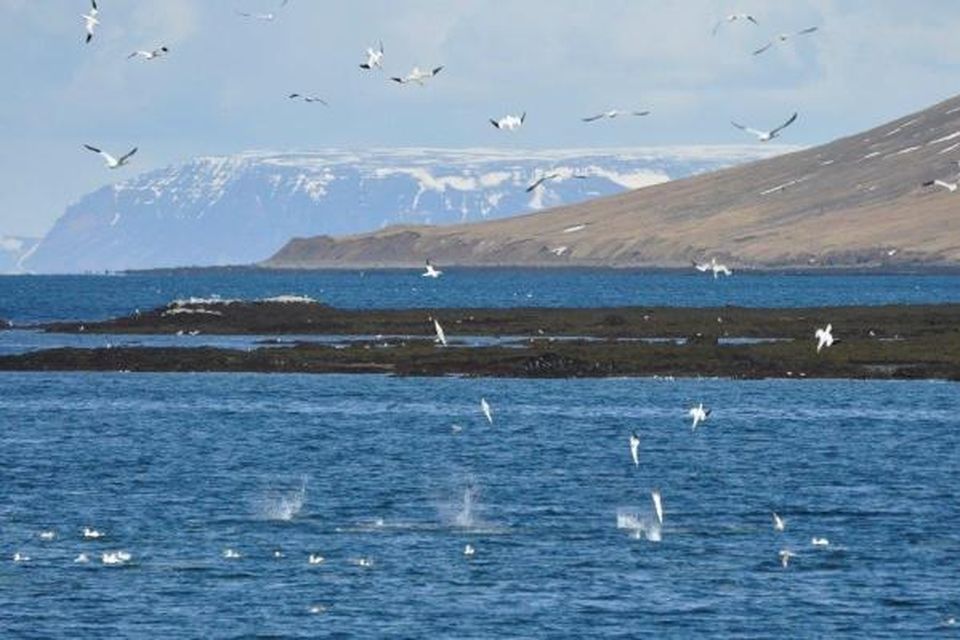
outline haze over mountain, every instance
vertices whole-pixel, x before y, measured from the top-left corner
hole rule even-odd
[[[429,258],[442,265],[559,265],[686,266],[693,260],[716,256],[735,266],[859,265],[899,263],[960,264],[960,194],[921,183],[936,179],[956,181],[960,156],[960,96],[883,125],[821,146],[707,174],[507,220],[439,227],[401,226],[344,238],[320,237],[294,240],[264,264],[271,267],[380,266],[412,266]]]
[[[332,150],[312,152],[255,152],[223,157],[203,157],[145,174],[96,190],[71,206],[21,266],[34,272],[72,272],[251,263],[272,255],[292,237],[321,234],[352,234],[398,224],[445,224],[494,219],[611,194],[777,154],[790,147],[736,146],[594,150],[530,151],[413,149],[386,149],[357,152]],[[531,193],[525,191],[532,182],[544,174],[558,174]]]

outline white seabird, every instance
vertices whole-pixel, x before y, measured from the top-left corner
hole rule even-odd
[[[639,467],[639,460],[638,455],[639,451],[640,439],[638,435],[634,432],[629,436],[629,441],[631,456],[635,466]]]
[[[312,95],[301,94],[296,92],[288,95],[288,99],[300,100],[307,103],[312,103],[316,102],[321,104],[325,106],[329,106],[326,100],[318,96]]]
[[[47,530],[39,532],[38,536],[41,540],[48,541],[53,541],[56,537],[56,532],[52,530]]]
[[[322,555],[312,553],[308,555],[308,565],[318,565],[324,563],[325,559]]]
[[[793,34],[780,34],[772,40],[761,47],[752,52],[754,56],[764,53],[776,44],[785,42],[792,37],[796,36],[809,34],[817,31],[818,27],[815,26],[804,29]]]
[[[117,169],[127,164],[132,156],[137,152],[138,148],[136,146],[126,154],[118,158],[116,158],[110,154],[88,144],[82,145],[88,150],[99,154],[104,160],[107,168],[112,169]]]
[[[828,324],[826,327],[821,329],[819,327],[815,332],[815,337],[818,339],[817,350],[819,354],[824,347],[830,347],[836,341],[832,335],[832,324]]]
[[[481,410],[483,414],[486,418],[489,424],[493,424],[493,419],[492,410],[490,405],[485,398],[481,398],[480,404]]]
[[[276,16],[272,13],[255,13],[243,12],[238,10],[236,13],[238,16],[264,21],[273,21]]]
[[[142,58],[145,60],[153,60],[161,57],[169,52],[168,46],[162,46],[153,50],[137,50],[130,54],[127,58],[130,59],[137,57]]]
[[[98,539],[103,538],[105,534],[98,530],[87,527],[83,529],[82,535],[84,539]]]
[[[811,545],[816,546],[820,546],[825,547],[831,545],[828,539],[824,537],[813,537],[811,540]]]
[[[615,109],[611,109],[595,115],[581,118],[582,122],[593,122],[602,119],[612,119],[621,116],[636,116],[640,117],[650,115],[650,110],[634,111],[628,111]]]
[[[551,173],[540,177],[534,182],[528,186],[525,190],[526,193],[530,193],[539,187],[546,182],[552,180],[560,178],[562,176],[558,173]]]
[[[18,563],[23,562],[27,562],[31,560],[31,558],[25,554],[18,551],[13,554],[12,558],[13,562]]]
[[[398,77],[391,77],[391,80],[397,83],[402,84],[415,83],[421,86],[425,86],[426,81],[435,76],[445,67],[439,66],[435,67],[431,70],[422,70],[416,66],[406,76]]]
[[[360,68],[368,70],[377,69],[383,69],[384,46],[381,40],[379,43],[379,49],[367,48],[366,52],[367,58],[366,62],[359,64]]]
[[[89,563],[89,556],[85,553],[81,553],[74,558],[73,562],[80,564]]]
[[[772,513],[773,519],[773,525],[775,530],[782,533],[785,529],[786,521],[775,512]]]
[[[791,558],[795,557],[794,553],[787,549],[783,549],[779,553],[779,557],[782,566],[785,570],[788,566]]]
[[[444,273],[440,270],[436,269],[432,264],[430,260],[427,260],[425,264],[425,270],[421,277],[437,278]]]
[[[922,183],[922,186],[925,187],[937,186],[947,190],[952,193],[957,191],[960,182],[956,181],[954,182],[950,182],[943,180],[938,179],[930,181]]]
[[[241,554],[237,551],[231,548],[228,548],[223,551],[222,556],[225,559],[237,559],[241,558]]]
[[[699,424],[705,421],[712,411],[711,409],[705,409],[702,402],[697,406],[689,409],[688,414],[692,419],[692,429],[695,430]]]
[[[654,489],[651,493],[651,499],[652,499],[657,518],[658,524],[662,527],[663,521],[663,511],[661,495],[659,489]]]
[[[463,552],[465,556],[470,557],[474,556],[475,554],[475,548],[469,543],[465,545],[464,550]]]
[[[124,564],[132,559],[132,555],[125,551],[115,551],[111,552],[105,552],[101,554],[101,563],[105,565],[120,565]]]
[[[750,14],[742,13],[731,14],[722,19],[717,22],[712,31],[712,35],[716,35],[721,27],[725,23],[732,23],[743,20],[754,24],[755,25],[759,25],[758,21]]]
[[[730,122],[734,127],[752,134],[756,136],[760,142],[767,142],[778,137],[783,130],[798,119],[798,113],[794,112],[788,120],[779,126],[769,131],[764,131],[751,128],[733,121]]]
[[[519,129],[524,124],[526,116],[526,112],[523,112],[520,116],[512,115],[507,115],[497,119],[489,119],[491,125],[500,130],[507,130],[511,131]]]
[[[81,14],[85,24],[86,36],[85,42],[88,43],[93,39],[95,29],[100,23],[97,17],[99,11],[95,0],[91,0],[91,8],[88,14]]]
[[[700,272],[712,272],[714,279],[718,279],[719,275],[731,276],[733,272],[725,265],[717,262],[716,258],[714,256],[709,263],[699,263],[695,261],[691,264]]]
[[[436,337],[434,341],[439,343],[446,348],[447,342],[444,331],[437,319],[433,319]]]

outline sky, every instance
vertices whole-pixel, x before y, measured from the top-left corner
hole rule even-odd
[[[42,235],[71,202],[101,186],[199,155],[218,155],[258,149],[281,150],[388,147],[478,147],[532,149],[724,144],[750,142],[729,123],[733,118],[758,128],[773,128],[796,110],[801,116],[781,140],[788,144],[813,145],[862,130],[950,97],[960,85],[960,16],[954,0],[798,0],[792,1],[664,0],[290,0],[281,9],[279,0],[99,0],[101,24],[92,43],[84,44],[82,13],[89,9],[88,0],[0,0],[0,81],[6,92],[0,103],[0,235]],[[407,73],[414,65],[446,67],[426,88],[395,85],[387,77]],[[111,172],[81,146],[86,142],[117,154],[140,147],[130,166]],[[583,123],[579,118],[610,108],[652,110],[650,117]],[[750,53],[775,35],[812,26],[820,30],[754,57]],[[386,73],[359,70],[367,46],[384,41]],[[520,132],[499,132],[487,119],[524,111],[529,117]],[[168,45],[170,56],[151,62],[125,59],[131,51]],[[710,34],[717,19],[734,11],[756,15],[759,26],[740,21]],[[288,101],[290,92],[315,93],[328,100],[330,107]],[[244,19],[235,12],[274,12],[274,21]]]

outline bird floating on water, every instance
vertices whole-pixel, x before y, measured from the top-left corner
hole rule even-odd
[[[101,554],[101,563],[105,565],[121,565],[127,563],[132,559],[132,555],[125,551],[115,551],[111,552],[105,552]]]
[[[773,512],[772,515],[773,517],[774,529],[779,532],[783,532],[785,529],[786,523],[785,519],[784,519],[775,512]]]
[[[481,410],[483,414],[486,418],[489,424],[493,424],[493,419],[492,410],[490,405],[485,398],[481,398],[480,404]]]
[[[717,262],[716,258],[714,256],[709,263],[699,263],[695,261],[691,264],[700,272],[712,272],[714,279],[718,279],[719,275],[731,276],[733,272],[725,265]]]
[[[731,124],[738,129],[748,132],[756,136],[760,142],[767,142],[778,137],[782,131],[796,121],[798,117],[798,113],[794,112],[783,124],[771,130],[767,131],[758,130],[738,123],[731,120]]]
[[[142,58],[147,61],[154,60],[163,56],[169,52],[168,46],[162,46],[153,50],[138,50],[128,55],[128,59],[137,58]]]
[[[87,36],[84,42],[89,43],[93,38],[95,29],[100,23],[98,16],[99,11],[97,5],[96,0],[91,0],[91,8],[88,14],[82,14],[82,16]]]
[[[749,22],[755,25],[759,25],[759,22],[752,15],[745,13],[738,13],[734,14],[731,14],[720,20],[716,23],[712,31],[712,35],[716,36],[719,30],[724,23],[730,24],[739,21],[744,21]]]
[[[440,277],[443,273],[443,271],[436,269],[432,264],[430,260],[426,260],[425,267],[425,271],[421,274],[423,278],[424,277],[436,278]]]
[[[475,554],[475,548],[469,543],[465,545],[464,550],[463,552],[465,556],[470,557],[474,556]]]
[[[306,103],[319,103],[325,106],[329,106],[328,102],[322,98],[318,96],[314,95],[300,94],[295,92],[288,95],[288,99],[296,100],[300,100]]]
[[[935,186],[940,187],[952,193],[957,191],[960,181],[951,182],[938,179],[933,180],[922,183],[922,187],[928,187]]]
[[[73,562],[80,564],[89,563],[89,556],[85,553],[81,553],[74,558]]]
[[[811,544],[814,546],[820,546],[825,547],[831,545],[828,539],[824,537],[813,537],[811,540]]]
[[[48,541],[53,541],[56,537],[56,532],[52,530],[47,530],[39,532],[38,536],[41,540]]]
[[[367,58],[365,62],[359,65],[362,69],[368,70],[377,69],[383,69],[384,46],[381,40],[379,43],[379,48],[375,50],[371,47],[367,48],[366,53]]]
[[[20,552],[15,552],[12,557],[13,562],[18,563],[31,561],[31,558],[25,554]]]
[[[631,456],[634,463],[638,468],[639,464],[638,451],[640,443],[640,438],[634,431],[629,438],[629,443]]]
[[[490,119],[489,121],[491,125],[500,130],[506,130],[510,131],[517,130],[524,124],[527,113],[525,111],[520,115],[507,115],[497,119]]]
[[[448,343],[443,329],[438,320],[434,319],[433,320],[436,335],[435,342],[439,343],[443,346],[446,347]]]
[[[438,74],[444,67],[440,66],[435,67],[431,70],[422,70],[416,66],[407,75],[400,77],[391,77],[391,80],[397,83],[402,84],[415,83],[421,86],[425,86],[426,81]]]
[[[796,554],[787,549],[783,549],[779,552],[779,556],[781,564],[784,569],[788,568],[789,563],[791,558],[795,557]]]
[[[581,118],[582,121],[587,123],[596,121],[602,119],[613,119],[622,116],[635,116],[640,117],[650,115],[650,110],[632,111],[628,111],[615,109],[611,109],[595,115]]]
[[[228,548],[223,551],[222,557],[226,559],[237,559],[241,558],[241,554],[237,551],[231,548]]]
[[[109,169],[117,169],[127,164],[132,156],[137,152],[138,148],[136,146],[126,154],[118,158],[115,157],[110,154],[88,144],[82,145],[88,150],[98,154],[104,159],[106,167]]]
[[[98,539],[103,538],[105,534],[98,530],[87,527],[83,529],[82,535],[84,539]]]
[[[314,554],[312,553],[308,555],[308,565],[317,565],[321,564],[326,560],[323,556],[319,554]]]
[[[785,42],[795,36],[806,35],[818,31],[818,27],[814,26],[799,31],[794,34],[781,33],[772,40],[761,47],[752,52],[754,56],[764,53],[776,44]]]
[[[818,340],[817,349],[817,353],[820,353],[823,348],[832,346],[835,341],[835,339],[832,334],[832,324],[828,323],[825,328],[818,328],[815,332],[815,336]]]
[[[688,411],[688,415],[692,418],[692,429],[695,430],[699,424],[705,421],[712,412],[712,409],[705,409],[702,402],[697,406],[692,408]]]

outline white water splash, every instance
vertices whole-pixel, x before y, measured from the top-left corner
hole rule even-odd
[[[660,542],[662,538],[662,532],[661,527],[654,517],[647,518],[640,516],[636,510],[628,508],[621,508],[617,510],[617,528],[623,530],[628,530],[635,539],[639,539],[644,538],[649,541],[654,542]]]
[[[301,485],[297,490],[265,499],[261,505],[260,512],[262,517],[267,520],[290,521],[300,512],[305,502],[306,497],[307,477],[303,476],[301,479]]]

